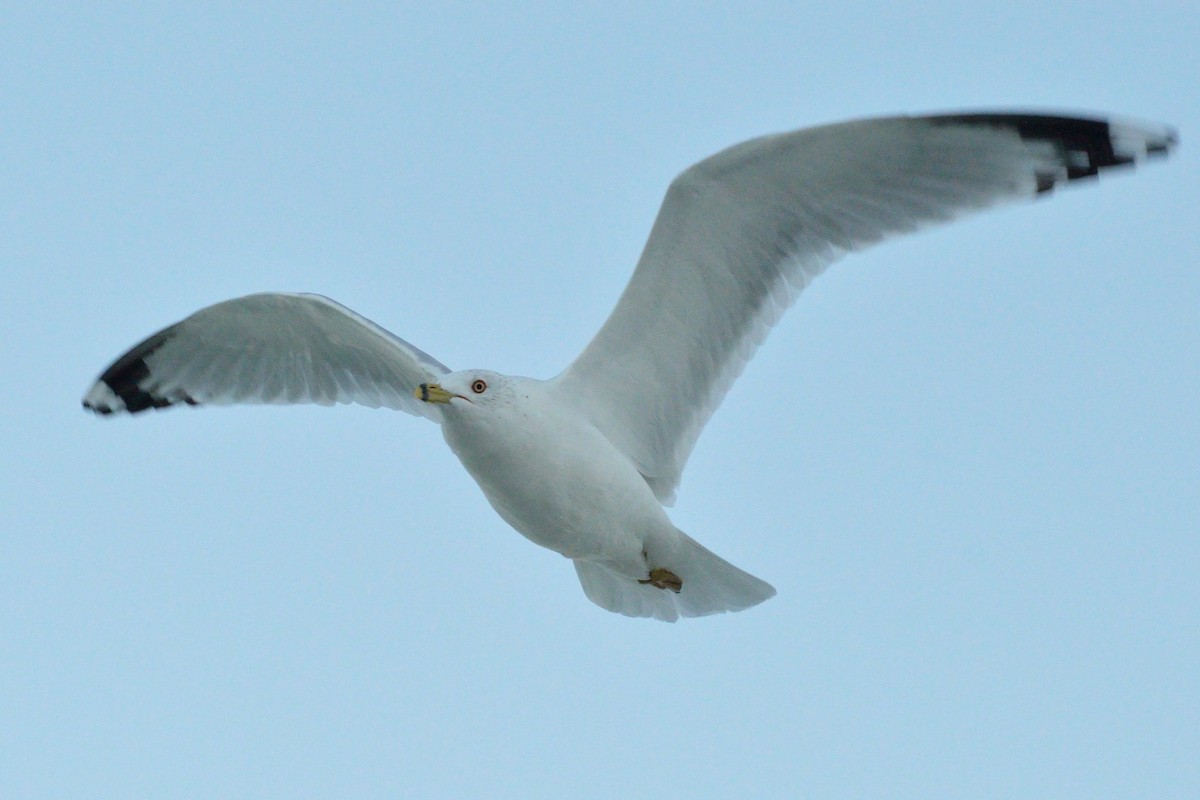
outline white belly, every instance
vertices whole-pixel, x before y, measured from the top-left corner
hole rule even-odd
[[[575,417],[538,413],[511,415],[485,427],[456,425],[451,419],[443,423],[444,437],[500,516],[514,528],[534,542],[570,557],[628,565],[628,570],[642,570],[642,552],[648,537],[674,534],[674,529],[654,494],[631,462],[589,423]]]

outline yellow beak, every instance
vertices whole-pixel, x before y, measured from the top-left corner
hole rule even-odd
[[[427,402],[433,403],[448,404],[455,395],[450,393],[445,390],[437,383],[422,383],[414,390],[414,396],[418,399]]]

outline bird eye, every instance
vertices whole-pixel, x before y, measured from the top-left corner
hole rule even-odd
[[[476,379],[471,385],[472,391],[477,394],[482,394],[487,388],[487,383],[481,379]]]

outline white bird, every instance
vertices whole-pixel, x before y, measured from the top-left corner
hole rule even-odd
[[[101,414],[185,404],[277,403],[357,403],[423,415],[441,424],[444,438],[501,517],[530,540],[572,559],[587,598],[611,612],[663,620],[742,610],[774,596],[773,587],[716,556],[673,525],[666,513],[698,434],[773,323],[815,275],[848,251],[1006,201],[1030,199],[1064,183],[1169,151],[1178,140],[1169,127],[1035,114],[986,113],[865,119],[758,138],[727,149],[685,170],[671,184],[631,281],[604,326],[570,366],[549,381],[479,370],[451,371],[426,353],[332,300],[313,294],[259,293],[210,306],[153,335],[119,358],[88,391],[82,404]]]

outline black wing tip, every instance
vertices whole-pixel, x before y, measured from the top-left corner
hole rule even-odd
[[[180,404],[199,405],[198,401],[181,390],[175,390],[168,393],[160,392],[153,384],[149,367],[145,359],[159,349],[170,337],[172,329],[168,328],[137,345],[110,366],[100,377],[82,401],[83,407],[103,416],[121,412],[135,414],[149,409],[158,410]]]
[[[93,405],[92,402],[85,398],[82,402],[82,406],[85,411],[91,411],[96,414],[102,416],[112,415],[113,411],[114,410],[105,406]]]
[[[1149,158],[1163,158],[1169,155],[1179,144],[1179,136],[1177,130],[1168,126],[1163,126],[1156,137],[1146,139],[1144,146],[1145,155]]]
[[[180,405],[198,406],[200,402],[185,393],[177,392],[170,395],[165,395],[131,386],[113,385],[101,379],[82,401],[82,407],[101,416],[108,416],[119,413],[137,414],[147,410],[159,410]]]
[[[1167,126],[1144,125],[1092,117],[1037,113],[980,112],[940,115],[928,118],[935,125],[977,125],[1010,129],[1026,140],[1050,144],[1057,150],[1059,157],[1058,169],[1035,175],[1035,191],[1040,195],[1051,191],[1060,183],[1093,178],[1103,170],[1131,166],[1145,157],[1160,158],[1166,156],[1178,145],[1179,138],[1176,130]]]

